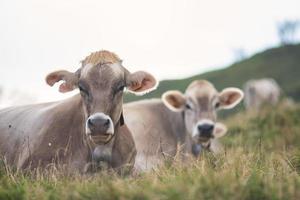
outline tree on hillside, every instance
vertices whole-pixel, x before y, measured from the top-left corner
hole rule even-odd
[[[281,22],[277,24],[277,30],[278,36],[280,40],[280,44],[283,45],[291,44],[295,43],[297,30],[299,28],[300,22],[297,20],[288,20]]]

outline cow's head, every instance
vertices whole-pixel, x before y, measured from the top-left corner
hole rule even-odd
[[[122,113],[123,95],[125,88],[130,92],[137,94],[142,94],[154,89],[157,84],[157,82],[153,76],[147,72],[141,71],[131,73],[122,66],[122,62],[116,54],[106,51],[100,51],[91,54],[82,61],[82,67],[74,73],[66,71],[56,71],[49,74],[46,78],[46,82],[51,86],[60,81],[63,81],[58,90],[63,93],[79,88],[86,119],[86,134],[95,144],[104,144],[108,142],[115,133],[116,126],[120,123]]]
[[[229,109],[234,107],[241,101],[243,97],[243,93],[240,89],[236,88],[226,88],[219,93],[215,88],[210,82],[203,80],[198,80],[191,83],[186,90],[185,94],[183,94],[179,91],[169,91],[163,94],[162,99],[165,105],[171,110],[177,112],[183,112],[184,114],[185,125],[188,133],[190,133],[194,141],[198,143],[207,143],[210,139],[215,138],[221,137],[226,134],[227,130],[225,126],[217,122],[217,118],[216,111],[219,109]]]

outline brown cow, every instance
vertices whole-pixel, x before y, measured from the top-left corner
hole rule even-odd
[[[247,110],[258,110],[265,104],[270,104],[274,106],[279,102],[281,89],[280,88],[278,84],[274,79],[270,78],[263,78],[265,79],[254,80],[250,80],[245,83],[244,88],[245,98],[244,103]]]
[[[153,76],[146,72],[142,71],[131,73],[122,66],[121,61],[118,56],[113,53],[106,51],[100,51],[91,54],[82,61],[82,67],[74,73],[66,71],[57,71],[50,74],[46,77],[46,82],[51,86],[60,81],[63,81],[59,87],[59,91],[64,93],[79,88],[81,93],[62,101],[50,103],[8,108],[0,111],[0,151],[8,163],[19,168],[35,168],[39,166],[44,167],[49,164],[58,162],[64,164],[71,169],[82,171],[86,170],[90,163],[96,163],[102,161],[108,162],[110,167],[117,168],[126,165],[133,165],[136,153],[135,145],[130,131],[124,123],[123,114],[123,92],[125,88],[134,93],[140,93],[147,92],[155,87],[157,82]]]
[[[199,153],[199,144],[206,147],[215,152],[219,150],[214,146],[217,142],[216,138],[222,137],[226,133],[227,129],[225,125],[216,122],[217,118],[216,111],[219,109],[228,109],[232,108],[242,100],[243,96],[243,92],[237,88],[226,88],[219,93],[212,84],[207,81],[199,80],[191,83],[184,94],[178,91],[168,91],[163,95],[162,100],[158,99],[147,100],[126,104],[124,107],[124,114],[126,118],[126,123],[132,131],[137,150],[135,169],[141,171],[152,169],[163,163],[166,158],[173,159],[180,150],[183,156],[193,154],[197,156]],[[207,145],[214,145],[209,147]]]

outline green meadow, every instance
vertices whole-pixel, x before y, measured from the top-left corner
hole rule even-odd
[[[40,200],[47,199],[51,200],[58,199],[102,199],[106,200],[141,199],[157,200],[162,199],[178,200],[185,199],[226,199],[235,200],[247,199],[251,200],[272,199],[279,199],[296,200],[300,199],[300,105],[284,99],[278,107],[267,107],[257,112],[245,112],[241,104],[232,112],[228,111],[220,113],[221,118],[228,127],[228,134],[220,140],[225,149],[223,154],[215,155],[204,150],[199,158],[184,163],[176,159],[155,170],[141,174],[121,176],[112,171],[104,171],[93,174],[82,175],[53,168],[43,171],[25,172],[15,170],[1,162],[0,169],[0,200],[19,199],[35,199]],[[165,91],[173,89],[184,91],[190,82],[199,79],[206,79],[212,82],[219,90],[232,86],[241,88],[247,80],[255,78],[272,77],[278,82],[282,89],[283,97],[287,96],[300,101],[300,44],[269,49],[223,69],[210,72],[179,80],[170,80],[162,81],[159,88],[143,97],[135,97],[131,95],[126,95],[125,101],[138,100],[142,98],[160,97]]]
[[[167,163],[160,168],[146,173],[129,176],[120,176],[110,171],[105,171],[92,175],[67,174],[61,171],[54,169],[42,172],[37,171],[32,173],[18,172],[2,163],[0,173],[0,199],[36,199],[40,200],[47,199],[51,200],[58,199],[105,199],[110,200],[137,199],[170,199],[174,200],[189,199],[225,199],[236,200],[247,199],[251,200],[262,199],[300,199],[300,106],[281,103],[281,106],[265,108],[258,113],[252,112],[247,113],[243,111],[223,121],[228,125],[229,132],[221,141],[226,151],[218,156],[204,150],[199,159],[183,163],[175,159],[172,163]]]

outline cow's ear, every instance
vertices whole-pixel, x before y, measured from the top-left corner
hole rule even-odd
[[[47,84],[51,86],[60,81],[63,81],[60,86],[59,89],[60,92],[63,93],[69,92],[77,88],[78,84],[78,76],[74,73],[68,71],[62,70],[58,71],[56,71],[51,73],[47,75],[46,80]]]
[[[168,91],[163,94],[162,96],[162,100],[166,107],[167,107],[171,110],[175,112],[179,112],[183,111],[186,103],[186,99],[184,95],[179,91],[175,90],[171,90],[173,91]]]
[[[226,88],[220,92],[219,97],[220,104],[219,108],[224,109],[230,109],[234,107],[243,99],[244,95],[243,91],[237,88]]]
[[[224,136],[227,132],[227,128],[224,124],[220,123],[216,123],[215,126],[214,132],[213,134],[214,138],[219,138]]]
[[[158,82],[150,73],[142,71],[137,71],[137,72],[129,74],[126,81],[126,86],[129,92],[133,93],[137,95],[143,95],[156,89],[158,84]]]

